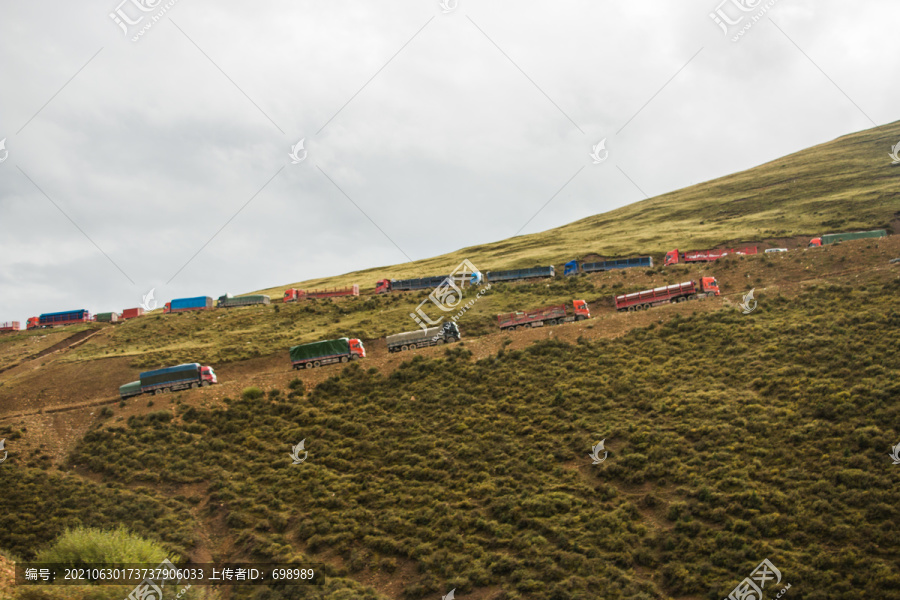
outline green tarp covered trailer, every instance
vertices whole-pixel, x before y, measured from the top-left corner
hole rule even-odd
[[[217,307],[221,308],[245,306],[248,306],[261,304],[266,305],[270,304],[270,297],[266,295],[253,295],[234,297],[227,294],[226,295],[219,297],[217,301]]]
[[[338,338],[340,339],[327,340],[294,346],[290,348],[290,355],[292,362],[305,361],[336,356],[348,355],[350,351],[349,338]]]
[[[879,238],[888,236],[886,230],[881,229],[877,230],[856,232],[850,232],[834,234],[826,234],[822,236],[822,244],[826,245],[838,242],[848,241],[857,239],[872,238]]]
[[[95,315],[95,321],[100,322],[109,322],[114,323],[118,321],[118,314],[113,312],[109,312],[105,313],[99,313]]]

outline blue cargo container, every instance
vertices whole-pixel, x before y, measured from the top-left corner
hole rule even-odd
[[[492,272],[490,271],[485,274],[486,281],[490,282],[511,281],[532,278],[538,278],[555,277],[555,270],[553,266],[547,266],[545,267],[538,267],[527,269],[509,270]]]
[[[576,259],[565,264],[565,268],[564,275],[568,276],[577,274],[580,272],[587,273],[640,267],[649,268],[653,267],[652,257],[642,257],[630,258],[579,264]]]
[[[90,320],[90,312],[84,309],[80,309],[73,311],[68,311],[53,313],[46,313],[39,316],[39,325],[50,325],[75,322],[86,321]]]
[[[403,280],[391,280],[391,290],[412,290],[432,288],[440,285],[449,276],[445,275],[443,276],[435,276],[422,278]]]
[[[174,299],[169,303],[169,311],[193,310],[204,309],[211,309],[213,306],[213,298],[204,296],[202,297],[198,297]]]

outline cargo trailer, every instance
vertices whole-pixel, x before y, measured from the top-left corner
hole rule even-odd
[[[665,261],[666,266],[677,264],[684,262],[688,263],[699,262],[711,262],[728,255],[756,255],[759,249],[755,246],[750,246],[738,249],[724,249],[693,251],[680,253],[678,249],[674,249],[666,254]]]
[[[7,332],[11,332],[20,331],[21,327],[20,326],[20,322],[15,321],[0,323],[0,333]]]
[[[498,325],[502,332],[525,328],[540,327],[547,325],[555,325],[575,321],[581,321],[591,317],[587,302],[583,300],[574,300],[572,304],[573,314],[567,316],[567,306],[564,304],[526,311],[520,311],[498,315]]]
[[[267,295],[251,295],[234,297],[229,294],[218,297],[216,305],[219,308],[225,308],[258,305],[270,305],[270,297]]]
[[[80,323],[91,322],[91,313],[83,308],[78,310],[43,314],[38,317],[32,317],[27,320],[25,328],[30,329],[63,326]]]
[[[172,313],[199,310],[213,309],[213,301],[211,297],[197,297],[176,299],[164,304],[164,314]]]
[[[312,299],[338,297],[353,296],[359,296],[359,285],[355,284],[349,287],[329,289],[313,290],[305,290],[292,288],[285,291],[283,297],[283,303],[291,302],[306,299]]]
[[[159,394],[191,388],[205,387],[217,383],[217,377],[211,366],[203,366],[199,363],[188,363],[171,367],[140,373],[141,393],[152,393]]]
[[[808,247],[819,247],[835,243],[859,239],[872,238],[881,238],[887,236],[887,231],[882,228],[877,230],[852,232],[833,234],[828,234],[817,237],[810,240]]]
[[[493,283],[505,281],[511,281],[535,278],[540,278],[555,277],[555,268],[552,266],[544,266],[525,269],[498,271],[488,271],[485,275],[486,281]]]
[[[625,311],[643,310],[666,303],[675,303],[689,300],[702,299],[709,296],[720,296],[720,291],[715,277],[702,277],[698,286],[694,281],[671,285],[614,297],[616,310],[620,312]]]
[[[446,275],[442,276],[433,276],[415,279],[397,280],[391,280],[385,279],[377,281],[375,293],[387,293],[393,291],[408,291],[435,288],[441,285],[449,276]]]
[[[581,273],[587,273],[634,268],[653,268],[653,262],[652,257],[640,257],[594,262],[585,262],[579,263],[576,259],[565,264],[564,276],[575,275]]]
[[[389,352],[398,352],[418,348],[456,342],[461,338],[457,323],[450,322],[438,327],[423,329],[390,335],[385,338]]]
[[[132,318],[138,317],[144,315],[144,309],[140,307],[136,308],[124,309],[121,316],[121,319],[126,320]]]
[[[118,320],[118,314],[114,312],[109,312],[105,313],[99,313],[94,316],[94,320],[97,322],[101,322],[116,323]]]

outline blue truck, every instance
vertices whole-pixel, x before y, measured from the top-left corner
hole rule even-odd
[[[205,387],[217,383],[217,377],[211,366],[203,366],[199,363],[187,363],[179,365],[140,373],[139,381],[133,382],[120,386],[119,391],[122,399],[142,394],[150,393],[159,394],[191,388]]]
[[[523,280],[521,279],[555,277],[555,268],[552,266],[544,266],[525,269],[498,271],[490,271],[485,274],[485,279],[492,283],[506,281]]]
[[[639,257],[596,262],[584,262],[580,263],[576,259],[565,264],[564,276],[576,275],[580,273],[588,273],[640,267],[649,268],[653,268],[653,262],[652,257],[647,256],[645,257]]]
[[[77,310],[43,314],[38,317],[31,317],[26,322],[26,329],[33,329],[68,325],[78,323],[90,322],[92,320],[90,312],[84,309]]]
[[[164,314],[197,310],[213,309],[213,299],[210,297],[203,296],[198,297],[175,299],[169,302],[164,305]]]

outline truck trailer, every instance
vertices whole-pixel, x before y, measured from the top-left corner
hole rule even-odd
[[[759,249],[755,246],[750,246],[738,249],[724,249],[693,251],[680,253],[677,248],[667,253],[665,257],[665,266],[676,264],[683,262],[689,263],[696,262],[711,262],[723,257],[731,254],[742,255],[756,255]]]
[[[108,312],[106,313],[99,313],[94,316],[94,321],[99,322],[116,323],[118,320],[118,314],[114,312]]]
[[[653,262],[652,257],[641,257],[595,262],[584,262],[580,263],[576,259],[565,264],[564,276],[576,275],[580,273],[588,273],[633,268],[653,268]]]
[[[418,290],[438,287],[448,276],[434,276],[414,279],[398,280],[392,280],[384,279],[376,282],[376,286],[375,293],[386,293],[394,291],[405,291]]]
[[[175,299],[164,304],[164,314],[200,310],[213,309],[213,301],[211,297],[199,297]]]
[[[591,316],[587,302],[583,300],[572,301],[573,315],[567,315],[567,306],[564,304],[527,311],[520,311],[497,315],[500,331],[508,331],[530,327],[540,327],[546,325],[553,325],[587,319]]]
[[[120,396],[124,399],[128,397],[148,393],[161,394],[191,388],[205,387],[217,383],[217,377],[212,367],[208,366],[203,366],[199,363],[187,363],[179,365],[140,373],[138,381],[123,385],[119,388]]]
[[[553,266],[544,266],[525,269],[498,271],[489,271],[485,273],[485,277],[486,281],[493,283],[505,281],[510,281],[534,278],[540,278],[555,277],[555,270]]]
[[[355,284],[349,287],[329,289],[313,290],[305,290],[292,288],[285,291],[283,297],[283,303],[298,301],[305,299],[353,296],[359,296],[359,285]]]
[[[360,339],[340,338],[339,339],[327,340],[294,346],[289,349],[290,358],[294,369],[305,368],[309,369],[320,366],[339,362],[343,363],[365,357],[365,349]]]
[[[443,326],[400,333],[387,336],[386,341],[389,352],[398,352],[418,348],[456,342],[461,337],[457,324],[453,322],[447,322]]]
[[[83,308],[78,310],[43,314],[38,317],[32,317],[27,320],[26,325],[26,329],[34,329],[69,325],[79,323],[91,322],[91,313]]]
[[[0,323],[0,333],[9,332],[13,332],[20,331],[21,327],[20,326],[20,322],[15,321]]]
[[[626,311],[643,310],[666,303],[674,303],[720,295],[718,284],[714,277],[702,277],[699,286],[693,281],[677,284],[629,294],[615,296],[615,305],[618,312]]]
[[[223,308],[258,305],[266,305],[270,304],[270,297],[266,295],[253,295],[234,297],[229,294],[225,294],[217,299],[216,307]]]
[[[887,231],[883,229],[878,230],[864,231],[840,233],[836,234],[827,234],[811,239],[807,247],[819,247],[839,242],[868,238],[881,238],[887,236]]]
[[[121,320],[126,320],[131,318],[135,318],[144,315],[144,309],[140,307],[134,308],[124,309],[121,316]]]

